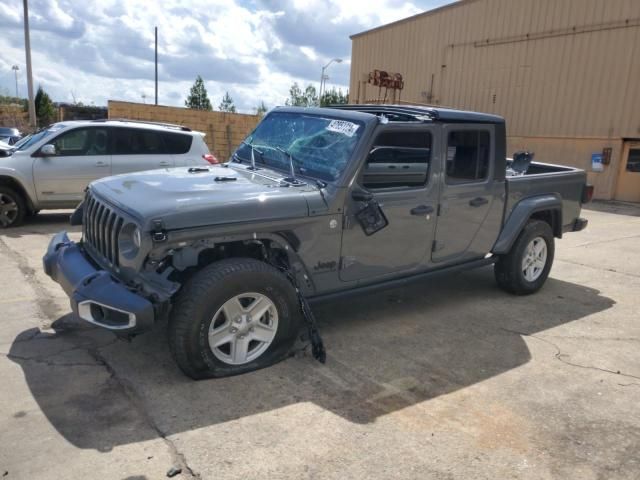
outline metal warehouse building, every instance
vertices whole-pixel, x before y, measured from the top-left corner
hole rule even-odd
[[[455,3],[352,36],[352,55],[350,93],[352,102],[420,103],[491,112],[507,117],[509,141],[508,152],[525,149],[536,152],[536,160],[577,166],[587,170],[597,198],[640,202],[640,0],[462,0]]]

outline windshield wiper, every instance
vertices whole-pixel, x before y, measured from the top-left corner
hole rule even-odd
[[[295,175],[294,159],[292,154],[288,150],[284,149],[279,146],[274,147],[279,151],[287,156],[289,160],[290,172],[290,176],[283,179],[285,181],[291,184],[296,186],[305,185],[305,183],[297,179]]]
[[[242,144],[247,145],[251,150],[251,167],[248,168],[251,170],[258,170],[255,163],[255,152],[257,152],[262,158],[263,156],[263,152],[254,147],[252,143],[253,139],[252,138],[251,142],[247,142],[246,140],[242,141]],[[263,158],[263,162],[264,164],[264,160]]]

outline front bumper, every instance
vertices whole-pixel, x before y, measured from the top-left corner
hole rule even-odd
[[[69,239],[65,231],[54,235],[43,258],[44,272],[62,286],[69,297],[72,309],[79,317],[86,321],[110,330],[119,335],[128,335],[137,334],[152,328],[155,317],[153,304],[143,297],[132,292],[121,283],[112,277],[108,271],[97,269],[87,258],[81,247]]]

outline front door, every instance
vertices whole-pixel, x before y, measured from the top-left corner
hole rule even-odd
[[[343,232],[340,277],[343,281],[364,281],[387,275],[392,275],[422,268],[430,250],[435,230],[438,189],[433,177],[438,165],[433,165],[432,158],[437,158],[433,130],[427,126],[406,127],[390,126],[378,134],[373,144],[373,148],[350,196],[346,201],[345,216],[345,227]],[[386,217],[388,225],[375,233],[367,235],[356,214],[365,207],[366,201],[357,200],[357,193],[372,195]]]
[[[63,132],[50,142],[55,148],[55,155],[47,156],[37,156],[33,165],[34,182],[38,198],[41,203],[52,205],[71,205],[79,203],[83,197],[85,188],[91,181],[111,175],[111,156],[108,150],[108,130],[104,127],[86,127]]]
[[[624,143],[623,154],[615,197],[616,200],[634,202],[640,202],[640,141],[634,141]]]
[[[487,245],[477,244],[475,240],[492,208],[493,201],[496,193],[494,184],[492,162],[494,147],[491,140],[493,136],[492,127],[488,125],[479,126],[469,125],[449,125],[444,128],[445,156],[444,180],[442,184],[440,215],[438,219],[436,237],[432,255],[433,261],[451,263],[483,255],[489,252],[495,237],[489,239]]]

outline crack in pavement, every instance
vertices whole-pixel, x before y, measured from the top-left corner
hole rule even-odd
[[[619,274],[627,276],[634,278],[640,278],[640,275],[622,271],[611,268],[607,268],[599,267],[574,261],[564,259],[556,258],[555,259],[556,262],[561,262],[568,263],[573,265],[585,267],[593,269],[600,271],[605,271]]]
[[[119,377],[116,371],[103,355],[100,353],[99,348],[86,350],[90,356],[100,365],[104,367],[118,386],[122,393],[135,410],[150,428],[152,428],[163,441],[168,448],[174,463],[188,473],[191,478],[197,479],[201,479],[200,474],[194,471],[189,465],[185,456],[163,430],[155,422],[146,409],[143,401],[138,394],[133,386],[127,381]]]
[[[105,345],[76,345],[72,348],[44,356],[29,357],[12,354],[2,354],[7,358],[42,363],[48,366],[88,366],[104,368],[120,389],[124,397],[132,406],[137,413],[144,421],[162,440],[168,448],[173,463],[181,467],[184,473],[195,479],[201,479],[200,474],[194,471],[187,462],[185,454],[181,452],[165,432],[161,430],[146,410],[144,403],[131,384],[120,378],[115,370],[108,362],[99,350],[107,347],[119,340],[117,338]],[[9,246],[1,237],[0,244],[13,258],[19,270],[25,279],[30,283],[40,315],[41,319],[52,324],[62,313],[46,288],[36,276],[36,271],[30,266],[27,258],[23,255]],[[96,363],[73,362],[55,363],[47,358],[74,350],[84,350]],[[27,338],[19,340],[21,342],[33,341],[41,332],[40,328]]]
[[[594,366],[578,364],[567,360],[568,354],[563,354],[560,347],[546,338],[522,332],[501,327],[500,330],[510,333],[533,338],[553,346],[556,350],[555,358],[565,364],[571,366],[578,368],[594,370],[621,376],[640,380],[640,376],[637,376],[630,374],[623,373],[619,370],[616,371]]]
[[[37,277],[36,272],[29,264],[28,260],[23,254],[9,246],[4,239],[0,238],[0,244],[9,254],[14,260],[18,269],[26,280],[33,280],[29,282],[35,294],[35,303],[40,313],[41,320],[47,320],[51,322],[60,316],[60,310],[45,287]]]

